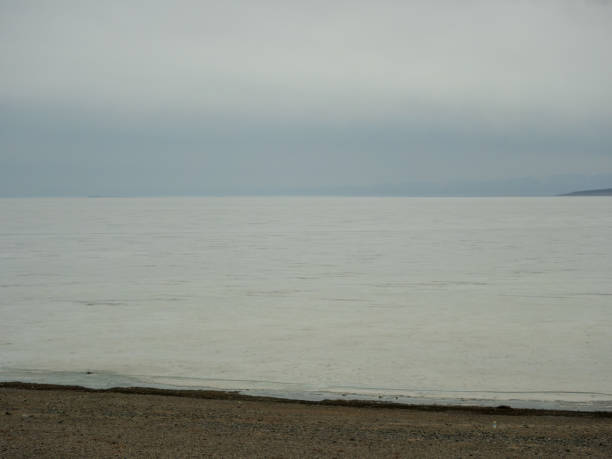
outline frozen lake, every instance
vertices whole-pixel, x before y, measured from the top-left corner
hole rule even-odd
[[[77,383],[94,386],[135,385],[210,387],[300,397],[372,397],[404,401],[480,401],[528,406],[545,404],[583,409],[612,409],[612,198],[439,198],[225,197],[217,198],[0,199],[0,380]]]

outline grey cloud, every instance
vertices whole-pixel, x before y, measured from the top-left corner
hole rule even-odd
[[[352,117],[400,112],[415,102],[451,110],[467,106],[504,113],[522,112],[570,117],[611,113],[601,95],[611,96],[612,63],[608,57],[612,18],[612,9],[564,2],[423,2],[335,2],[152,2],[52,2],[13,8],[3,26],[3,85],[4,98],[42,98],[50,101],[130,111],[169,110],[274,112]]]
[[[38,193],[88,194],[92,188],[133,193],[198,193],[238,191],[383,187],[409,183],[448,183],[459,180],[500,180],[505,177],[542,177],[572,174],[612,173],[612,66],[608,49],[612,39],[612,9],[607,3],[558,1],[492,2],[344,2],[58,1],[52,2],[4,1],[0,3],[0,92],[2,126],[0,133],[1,194]]]

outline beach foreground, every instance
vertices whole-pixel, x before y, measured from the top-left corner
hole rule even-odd
[[[238,457],[369,457],[444,456],[463,457],[579,456],[612,457],[612,415],[608,413],[581,413],[479,408],[377,406],[371,403],[318,404],[253,398],[231,393],[196,391],[168,391],[145,389],[122,389],[118,392],[85,390],[81,388],[3,382],[0,386],[0,457],[176,457],[199,456]]]

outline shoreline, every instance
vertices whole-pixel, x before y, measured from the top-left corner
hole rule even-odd
[[[0,457],[283,457],[526,457],[612,457],[612,413],[552,411],[525,409],[428,405],[422,406],[338,400],[318,401],[303,401],[252,396],[220,391],[193,391],[135,388],[90,389],[79,386],[66,386],[25,383],[0,383]]]
[[[139,387],[144,390],[155,389],[170,391],[197,391],[238,393],[246,396],[307,401],[341,400],[364,404],[372,402],[403,405],[470,406],[492,408],[503,405],[516,409],[529,409],[556,412],[561,411],[612,412],[612,393],[573,391],[538,390],[520,391],[430,389],[416,388],[365,387],[352,385],[318,386],[293,382],[223,379],[159,375],[144,375],[124,374],[107,371],[92,370],[74,371],[3,368],[0,372],[0,384],[9,382],[61,386],[80,386],[90,389],[101,389]]]
[[[0,382],[0,389],[19,389],[39,391],[66,391],[71,392],[149,395],[198,399],[236,401],[267,402],[293,404],[313,406],[332,406],[362,408],[377,408],[437,412],[467,412],[477,414],[519,416],[559,416],[605,418],[612,418],[612,411],[592,411],[549,409],[529,408],[514,408],[504,404],[496,406],[448,404],[411,404],[359,399],[335,399],[313,400],[244,394],[239,391],[206,390],[200,389],[173,389],[135,386],[127,387],[94,388],[76,385],[33,383],[14,381]]]

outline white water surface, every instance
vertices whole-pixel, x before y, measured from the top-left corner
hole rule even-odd
[[[76,383],[100,387],[116,384],[220,388],[312,398],[328,396],[409,400],[503,401],[519,406],[576,404],[585,409],[612,409],[612,199],[604,197],[574,198],[446,198],[214,197],[190,198],[0,199],[0,380]]]

